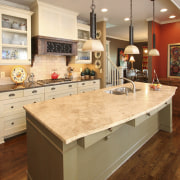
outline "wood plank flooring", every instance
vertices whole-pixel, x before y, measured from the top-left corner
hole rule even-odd
[[[160,131],[154,136],[138,151],[107,180],[180,180],[180,116],[173,116],[173,133],[170,134],[162,131]],[[7,139],[6,143],[0,145],[0,180],[26,180],[27,158],[26,139],[26,135],[24,134],[8,140]]]

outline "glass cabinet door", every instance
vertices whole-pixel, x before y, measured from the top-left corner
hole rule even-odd
[[[24,64],[30,64],[30,62],[28,62],[28,56],[30,48],[28,46],[28,38],[27,23],[28,23],[26,18],[22,18],[8,15],[4,14],[1,14],[1,23],[2,21],[1,31],[2,35],[1,40],[1,59],[0,64],[12,64],[18,62]]]

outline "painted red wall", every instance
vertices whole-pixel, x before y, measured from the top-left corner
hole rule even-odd
[[[159,51],[160,52],[160,56],[158,57],[153,57],[152,60],[152,67],[156,69],[157,69],[158,77],[161,78],[165,78],[167,77],[167,73],[168,51],[168,44],[176,43],[180,43],[180,22],[175,22],[177,23],[170,23],[161,25],[157,24],[156,25],[155,34],[156,32],[156,47]]]

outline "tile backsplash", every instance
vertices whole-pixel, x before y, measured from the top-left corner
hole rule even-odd
[[[57,73],[61,75],[58,77],[63,78],[65,73],[66,74],[67,74],[66,57],[64,56],[59,56],[45,55],[41,55],[39,56],[35,56],[35,60],[33,65],[34,66],[30,68],[30,73],[34,73],[35,77],[34,81],[35,80],[47,79],[51,78],[51,74],[53,70],[56,70]]]

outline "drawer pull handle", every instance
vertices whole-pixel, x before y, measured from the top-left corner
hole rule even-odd
[[[109,128],[108,131],[111,132],[112,132],[112,128]]]
[[[151,114],[150,113],[146,113],[147,116],[151,116]]]
[[[33,103],[37,103],[35,100]]]
[[[165,102],[166,105],[169,103]]]
[[[15,108],[13,107],[15,106],[11,106],[11,109]]]
[[[72,85],[67,86],[70,87],[72,87]]]
[[[14,122],[12,122],[11,125],[14,125]]]
[[[51,99],[56,99],[54,97]]]
[[[95,83],[96,83],[96,81],[92,82]]]
[[[72,94],[68,94],[71,96],[72,96]]]
[[[85,93],[85,91],[82,91],[82,93]]]
[[[52,87],[54,88],[51,88],[51,90],[55,90],[57,88]]]
[[[82,85],[85,85],[85,83],[82,83]]]
[[[33,90],[32,93],[37,93],[37,90]]]
[[[16,96],[14,95],[16,94],[13,93],[9,94],[9,97]]]

